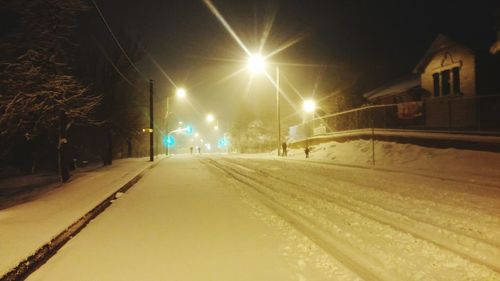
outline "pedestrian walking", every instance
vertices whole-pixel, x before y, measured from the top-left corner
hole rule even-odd
[[[284,142],[282,144],[282,156],[285,157],[287,156],[287,144],[288,143]]]
[[[307,158],[309,158],[310,148],[306,146],[306,148],[304,150],[306,157]]]
[[[190,149],[190,153],[192,156],[193,152],[193,147],[191,145]]]

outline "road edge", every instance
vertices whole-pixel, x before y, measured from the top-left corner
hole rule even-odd
[[[109,207],[116,198],[118,193],[125,193],[133,186],[151,169],[157,166],[160,162],[167,158],[162,158],[141,170],[139,173],[126,183],[119,188],[93,208],[64,230],[55,236],[48,242],[36,250],[34,254],[26,258],[15,267],[5,274],[4,276],[0,277],[0,281],[14,281],[25,280],[28,276],[51,258],[63,246],[72,238],[88,225],[88,223]]]

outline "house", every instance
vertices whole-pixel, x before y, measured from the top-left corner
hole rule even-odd
[[[392,116],[407,119],[412,116],[424,118],[417,122],[394,122],[401,124],[412,124],[428,128],[458,130],[484,129],[495,125],[492,120],[496,120],[500,111],[500,57],[500,31],[497,40],[492,46],[490,42],[479,42],[472,40],[464,40],[468,45],[461,43],[441,34],[434,40],[414,69],[412,74],[391,82],[364,94],[365,98],[373,104],[397,104],[396,111]],[[421,106],[421,112],[416,104],[418,101]],[[409,112],[419,114],[405,114]]]
[[[420,86],[420,76],[415,74],[411,74],[394,81],[392,81],[379,87],[364,94],[362,96],[373,104],[389,104],[422,100],[422,93]]]
[[[482,103],[488,103],[492,96],[500,94],[498,64],[498,60],[494,58],[488,49],[487,45],[480,46],[477,42],[471,42],[467,46],[444,35],[440,34],[433,42],[415,68],[413,73],[420,75],[421,88],[428,94],[425,104],[425,113],[426,127],[469,130],[479,128],[481,121],[481,112],[487,112],[482,107]],[[498,97],[493,101],[498,102]]]

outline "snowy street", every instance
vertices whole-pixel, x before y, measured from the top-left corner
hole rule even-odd
[[[462,181],[419,175],[374,170],[271,157],[207,156],[177,156],[162,161],[62,248],[55,256],[30,276],[27,280],[500,280],[500,187]]]

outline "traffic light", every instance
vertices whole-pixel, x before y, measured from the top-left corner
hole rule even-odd
[[[162,140],[162,144],[163,142],[164,146],[171,147],[175,144],[175,138],[174,140],[173,136],[164,136]]]

